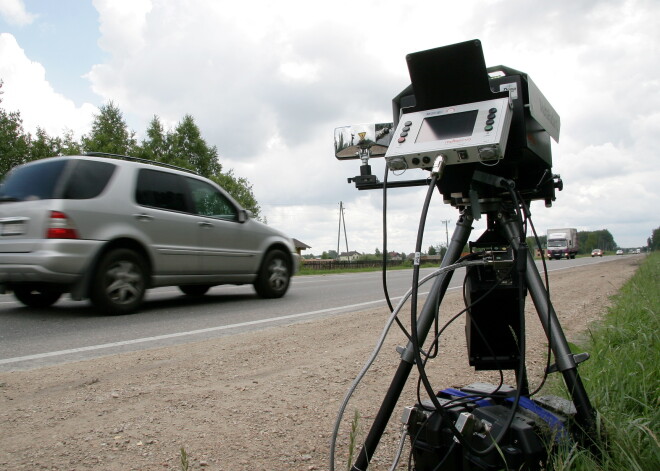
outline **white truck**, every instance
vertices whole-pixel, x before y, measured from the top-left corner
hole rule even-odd
[[[547,259],[575,258],[579,247],[577,234],[577,230],[574,228],[563,228],[559,229],[548,229],[547,234]]]

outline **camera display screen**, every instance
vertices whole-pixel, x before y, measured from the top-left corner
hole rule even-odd
[[[417,138],[415,142],[418,143],[464,137],[472,135],[478,112],[478,110],[469,110],[471,111],[447,114],[425,118],[422,123]]]

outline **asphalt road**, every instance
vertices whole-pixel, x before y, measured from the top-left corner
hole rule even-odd
[[[222,286],[213,288],[206,296],[196,299],[187,298],[175,287],[151,289],[141,312],[127,316],[112,316],[98,315],[86,302],[76,302],[63,298],[51,308],[42,310],[24,307],[10,295],[0,295],[0,371],[20,370],[118,353],[178,344],[223,336],[272,326],[385,306],[380,272],[306,276],[295,277],[287,295],[281,299],[267,300],[258,298],[251,286]],[[388,271],[388,290],[394,305],[411,286],[412,270]],[[546,262],[550,271],[567,269],[585,264],[605,262],[613,257],[587,258]],[[449,290],[460,288],[465,274],[459,271],[454,274]],[[425,294],[431,283],[420,288],[420,294]],[[422,276],[431,273],[432,269],[424,269]]]

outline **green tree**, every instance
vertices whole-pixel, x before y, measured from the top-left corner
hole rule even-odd
[[[151,160],[166,162],[174,160],[170,155],[171,149],[171,135],[165,131],[159,117],[154,115],[146,131],[146,139],[142,141],[140,152],[140,157]]]
[[[428,251],[428,255],[433,256],[433,255],[437,255],[437,251],[435,247],[433,246],[429,246]]]
[[[217,147],[213,146],[209,147],[206,142],[201,136],[201,132],[195,123],[192,115],[186,115],[179,123],[172,134],[172,147],[170,155],[174,165],[180,165],[193,170],[203,176],[208,177],[219,175],[221,171],[222,167],[218,161]]]
[[[146,131],[146,138],[142,142],[139,152],[140,157],[190,169],[216,182],[223,188],[246,209],[251,211],[257,219],[261,219],[261,209],[254,195],[252,186],[247,179],[235,176],[233,170],[222,173],[222,166],[218,160],[217,148],[207,144],[202,135],[192,116],[186,115],[178,124],[175,130],[171,132],[165,130],[158,116],[152,118]]]
[[[252,212],[255,218],[261,219],[261,209],[256,199],[252,190],[252,185],[248,180],[243,177],[236,177],[232,169],[225,173],[219,173],[210,177],[214,181],[222,187],[246,209]]]
[[[74,134],[72,130],[66,130],[63,137],[61,139],[60,148],[58,154],[65,155],[78,155],[82,153],[82,146],[80,142],[76,141]]]
[[[30,136],[29,149],[29,160],[36,160],[54,156],[59,154],[62,146],[62,142],[60,138],[56,137],[54,138],[49,136],[44,129],[38,126],[34,137]]]
[[[584,254],[588,254],[595,248],[599,248],[605,250],[614,250],[617,246],[611,233],[607,229],[592,231],[578,231],[579,253]]]
[[[82,137],[82,146],[85,151],[94,152],[101,152],[126,155],[134,154],[137,149],[136,146],[135,133],[129,130],[120,109],[111,101],[106,104],[99,107],[99,114],[94,117],[90,134]]]
[[[653,230],[652,236],[648,240],[648,246],[650,251],[660,250],[660,227],[656,228],[658,229]]]
[[[29,153],[29,135],[26,135],[23,129],[22,120],[19,112],[7,112],[0,107],[0,176],[4,176],[10,169],[27,161]]]

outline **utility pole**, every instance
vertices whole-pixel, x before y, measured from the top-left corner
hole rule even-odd
[[[447,249],[449,247],[448,238],[448,223],[452,222],[450,221],[452,220],[442,220],[441,222],[445,225],[446,237],[446,245]]]
[[[346,252],[349,252],[348,246],[346,228],[344,216],[344,211],[343,202],[340,200],[339,217],[338,239],[337,246],[337,258],[339,258],[340,250],[339,252],[340,247],[341,229],[343,222],[345,240],[346,248]]]

